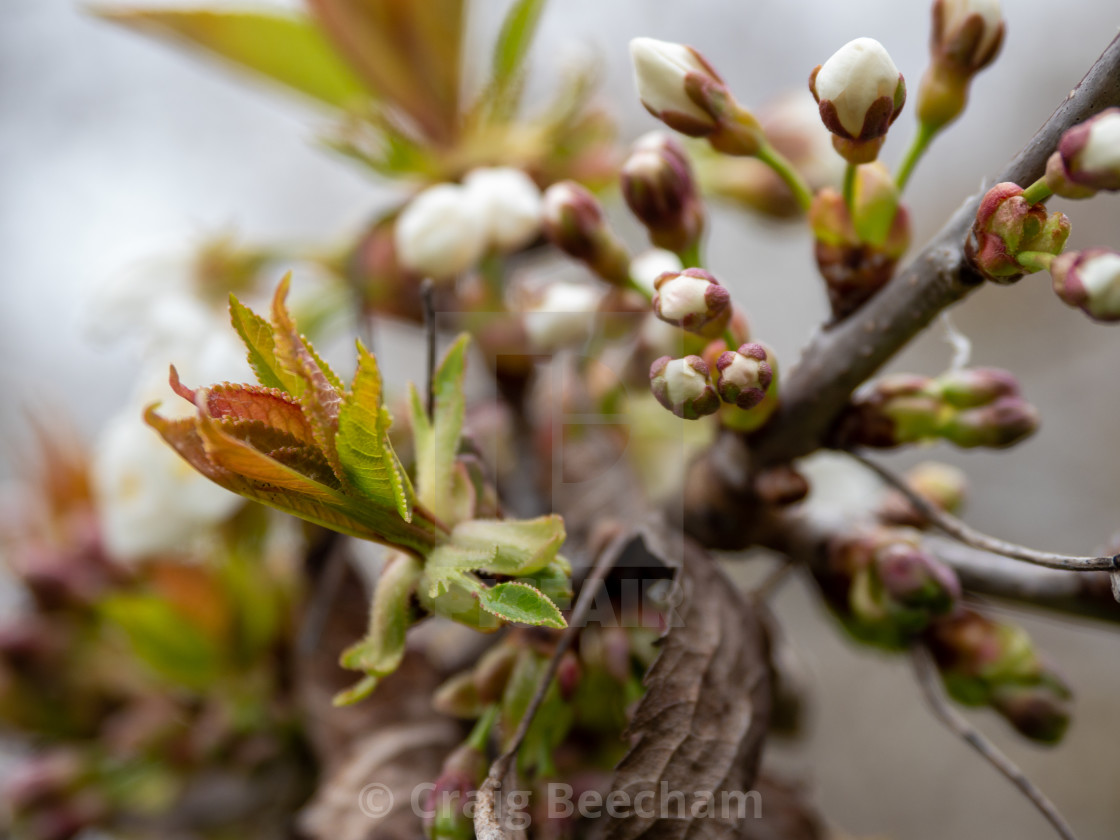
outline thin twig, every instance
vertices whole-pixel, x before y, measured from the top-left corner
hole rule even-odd
[[[434,384],[436,364],[437,335],[433,297],[434,283],[431,278],[425,278],[421,284],[421,292],[426,340],[426,409],[428,416],[432,418],[434,410]]]
[[[1077,840],[1076,835],[1054,805],[1038,787],[1005,755],[981,733],[959,714],[946,700],[941,692],[936,667],[929,653],[924,647],[917,646],[912,649],[912,660],[917,681],[932,712],[949,729],[974,749],[987,761],[1016,786],[1050,823],[1064,840]]]
[[[1069,571],[1120,571],[1120,556],[1072,556],[1040,551],[1005,541],[979,532],[952,515],[934,506],[908,486],[904,481],[886,469],[855,452],[848,450],[847,454],[875,473],[905,497],[910,504],[932,524],[950,536],[972,547],[1044,567]]]
[[[599,588],[632,538],[634,532],[624,531],[602,550],[592,570],[582,585],[580,594],[569,618],[568,625],[561,635],[544,672],[506,750],[491,765],[488,776],[480,789],[475,819],[475,827],[479,838],[502,837],[497,821],[500,817],[500,810],[495,806],[496,793],[509,770],[558,669],[561,658],[567,652],[587,617]]]

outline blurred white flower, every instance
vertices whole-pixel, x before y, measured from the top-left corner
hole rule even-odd
[[[603,292],[587,285],[563,282],[553,282],[546,287],[540,300],[525,312],[525,328],[530,341],[536,348],[549,351],[580,343],[588,338]]]
[[[429,188],[414,197],[398,218],[395,229],[395,242],[399,261],[408,269],[438,281],[450,279],[472,267],[482,256],[487,246],[487,224],[467,189],[456,184],[442,183]]]
[[[484,220],[486,240],[489,246],[500,251],[511,251],[526,245],[539,235],[541,228],[542,202],[539,187],[522,171],[513,167],[477,168],[465,176],[464,183],[469,199]]]
[[[631,278],[652,293],[654,289],[654,281],[662,274],[668,272],[680,272],[683,267],[679,257],[671,251],[655,248],[642,253],[633,259],[630,264]]]

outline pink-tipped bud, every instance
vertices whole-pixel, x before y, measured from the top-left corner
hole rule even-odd
[[[682,146],[665,132],[653,132],[646,135],[635,144],[620,173],[622,192],[631,211],[649,230],[651,241],[655,246],[678,253],[688,250],[698,241],[704,227],[704,212],[695,185],[690,164]]]
[[[1020,387],[1017,378],[1008,371],[996,368],[964,368],[943,374],[935,379],[935,386],[937,391],[948,405],[958,408],[970,408],[988,404],[1001,397],[1019,395]]]
[[[563,656],[557,666],[556,678],[561,697],[566,701],[571,701],[575,694],[582,676],[582,669],[578,658],[575,653],[569,650]]]
[[[809,88],[819,105],[822,121],[833,134],[834,148],[852,164],[866,163],[875,159],[890,126],[901,112],[906,96],[904,79],[885,49],[878,41],[870,38],[858,38],[846,44],[823,64],[814,69],[809,79]]]
[[[1034,433],[1039,426],[1039,416],[1034,407],[1018,396],[1002,397],[987,405],[962,411],[948,418],[941,426],[940,436],[962,448],[984,447],[989,448],[1004,448],[1014,445]]]
[[[1051,744],[1059,742],[1068,728],[1072,714],[1071,703],[1073,696],[1072,690],[1059,674],[1044,666],[1037,680],[1026,683],[1010,682],[993,687],[991,705],[1002,716],[1023,736],[1037,742]]]
[[[1080,309],[1094,319],[1106,322],[1120,320],[1120,254],[1106,249],[1089,249],[1084,251],[1063,253],[1055,259],[1050,267],[1055,293],[1067,304]]]
[[[1018,255],[1029,252],[1057,255],[1061,253],[1070,232],[1069,218],[1059,212],[1048,214],[1042,203],[1031,205],[1023,197],[1023,189],[1014,183],[1006,182],[995,185],[982,199],[973,227],[965,245],[966,256],[979,273],[988,279],[1000,283],[1012,283],[1031,271],[1019,263]]]
[[[1056,194],[1071,198],[1085,198],[1100,190],[1115,191],[1120,190],[1120,108],[1113,107],[1101,112],[1088,120],[1067,130],[1061,138],[1057,151],[1048,163],[1046,176],[1048,185]]]
[[[762,345],[755,343],[748,343],[739,347],[737,351],[726,351],[716,361],[717,377],[716,388],[722,400],[743,409],[750,409],[761,403],[773,381],[773,374],[768,353]]]
[[[445,761],[439,776],[428,793],[424,826],[426,836],[432,840],[455,840],[459,838],[473,836],[472,794],[477,790],[485,777],[487,763],[485,754],[467,742],[454,750]]]
[[[875,572],[886,595],[892,602],[906,609],[920,609],[932,615],[945,615],[951,611],[961,596],[961,588],[957,576],[949,567],[926,552],[904,542],[896,542],[877,552],[875,559]]]
[[[691,355],[680,359],[673,359],[668,356],[661,357],[654,362],[650,370],[651,391],[661,404],[675,415],[684,419],[695,419],[715,413],[719,409],[720,400],[709,380],[709,367],[699,356]]]
[[[702,269],[692,268],[677,272],[666,272],[655,280],[652,307],[656,315],[665,322],[692,332],[707,336],[718,335],[726,326],[731,315],[730,293],[708,272]]]
[[[604,279],[617,285],[625,285],[629,275],[629,257],[624,246],[609,226],[600,203],[587,189],[572,181],[565,181],[552,185],[543,195],[542,221],[544,233],[553,244],[572,257],[583,262]]]
[[[699,52],[689,46],[647,38],[638,38],[631,41],[630,49],[637,89],[643,105],[654,116],[676,131],[689,136],[707,138],[713,147],[729,155],[755,155],[764,140],[756,118],[737,103],[721,77]]]

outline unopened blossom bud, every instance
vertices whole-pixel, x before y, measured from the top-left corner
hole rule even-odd
[[[962,411],[951,416],[940,426],[940,436],[960,447],[1004,448],[1015,444],[1034,433],[1038,429],[1039,419],[1037,411],[1021,397],[1011,396],[1000,398],[987,405]]]
[[[515,250],[532,242],[540,234],[541,220],[541,192],[533,180],[521,170],[507,167],[474,169],[464,179],[463,184],[471,201],[482,219],[486,229],[485,236],[490,247],[503,252]]]
[[[1009,682],[992,687],[991,706],[1023,736],[1041,743],[1053,744],[1060,741],[1068,728],[1072,714],[1071,703],[1074,694],[1062,677],[1044,666],[1042,672],[1036,680],[1026,683]]]
[[[570,650],[564,654],[557,666],[556,677],[557,683],[562,699],[569,701],[574,697],[582,676],[582,669],[578,658],[575,653]]]
[[[1092,318],[1101,321],[1120,321],[1120,254],[1103,249],[1089,249],[1084,251],[1060,254],[1051,264],[1050,269],[1056,294],[1067,304],[1079,308]]]
[[[931,63],[922,80],[918,94],[917,111],[919,120],[928,127],[939,128],[955,119],[962,111],[967,101],[968,87],[972,76],[991,63],[999,52],[1005,30],[999,0],[935,0],[932,7]]]
[[[523,312],[524,330],[533,349],[549,352],[580,344],[590,336],[603,294],[600,290],[586,284],[559,282],[548,283],[538,298]]]
[[[715,413],[719,409],[720,399],[709,381],[709,368],[702,358],[693,355],[678,359],[663,356],[653,363],[650,370],[650,384],[652,393],[661,404],[677,416],[686,419],[695,419]]]
[[[609,226],[600,203],[588,190],[575,182],[565,181],[553,185],[544,193],[543,208],[543,230],[551,242],[570,256],[583,262],[602,278],[616,285],[625,285],[628,281],[630,259],[623,244]]]
[[[1046,177],[1047,186],[1056,194],[1070,198],[1085,198],[1100,190],[1120,191],[1120,108],[1113,107],[1103,111],[1086,121],[1069,129],[1063,134],[1057,150],[1048,162]]]
[[[1012,283],[1036,269],[1028,269],[1019,262],[1019,255],[1029,252],[1056,255],[1061,253],[1070,232],[1069,218],[1059,212],[1048,214],[1043,204],[1030,205],[1023,196],[1023,189],[1014,183],[1005,182],[995,185],[982,199],[975,221],[965,245],[966,256],[979,273],[988,279],[1000,283]]]
[[[708,272],[702,269],[692,268],[677,272],[665,272],[654,283],[655,293],[652,299],[652,307],[655,314],[665,322],[692,332],[707,336],[719,334],[726,326],[731,315],[730,293]]]
[[[764,139],[756,119],[737,103],[721,77],[699,52],[689,46],[647,38],[635,38],[630,45],[636,86],[643,105],[651,114],[674,130],[689,136],[707,138],[714,148],[729,154],[742,155],[756,155]]]
[[[846,44],[823,64],[814,69],[809,79],[809,87],[819,105],[822,121],[833,134],[833,144],[837,151],[852,164],[868,163],[876,158],[890,126],[901,112],[906,96],[904,79],[885,49],[878,41],[870,38],[858,38]]]
[[[473,813],[470,799],[485,777],[487,765],[486,756],[476,747],[469,742],[455,749],[445,761],[440,774],[429,793],[424,823],[425,835],[431,840],[462,840],[473,837]]]
[[[942,410],[942,401],[931,390],[932,380],[926,377],[904,374],[893,374],[873,382],[859,391],[834,431],[837,447],[856,446],[887,448],[936,438]]]
[[[679,253],[687,251],[698,242],[704,227],[704,211],[694,181],[689,161],[681,144],[664,132],[652,132],[639,139],[620,171],[622,192],[631,211],[648,228],[651,241],[656,247]]]
[[[1008,371],[996,368],[962,368],[945,373],[935,379],[935,387],[938,394],[944,399],[945,403],[956,408],[968,408],[986,405],[1002,397],[1019,395],[1020,389],[1017,378]]]
[[[762,401],[771,384],[773,376],[768,353],[761,344],[749,343],[740,346],[737,351],[728,351],[723,353],[716,362],[717,376],[716,386],[721,399],[742,409],[751,409]]]
[[[936,509],[955,514],[963,505],[967,491],[967,478],[963,471],[953,466],[939,462],[929,461],[920,464],[908,471],[904,478],[908,487]],[[902,494],[893,491],[885,500],[878,514],[879,519],[885,523],[922,528],[927,527],[929,523]]]
[[[808,215],[815,240],[814,253],[819,270],[825,280],[834,319],[838,321],[851,314],[889,282],[899,261],[910,245],[910,223],[909,214],[886,167],[876,162],[858,168],[853,203],[851,209],[838,191],[827,187],[816,193]]]
[[[448,280],[472,267],[481,258],[487,246],[487,229],[485,220],[463,187],[452,184],[439,184],[425,190],[413,198],[397,220],[395,238],[397,256],[402,266],[421,275],[438,280]]]
[[[902,608],[927,611],[931,616],[948,614],[961,596],[960,584],[955,573],[943,563],[925,551],[903,542],[897,542],[878,551],[875,557],[875,573],[888,598]]]

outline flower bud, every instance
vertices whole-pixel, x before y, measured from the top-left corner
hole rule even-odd
[[[487,765],[485,754],[468,742],[452,752],[445,761],[440,775],[429,792],[424,823],[425,835],[432,840],[462,840],[473,837],[473,820],[469,814],[470,796],[481,784],[485,776]]]
[[[624,246],[608,225],[601,204],[587,189],[569,180],[552,185],[543,195],[543,230],[551,242],[570,256],[583,262],[602,278],[616,285],[626,285],[629,275],[629,257]]]
[[[486,229],[485,235],[490,247],[503,252],[513,251],[530,243],[539,235],[541,223],[541,193],[536,184],[521,170],[507,167],[478,168],[467,174],[463,182],[469,198],[482,219]]]
[[[901,112],[906,96],[904,79],[887,52],[879,42],[870,38],[858,38],[846,44],[823,64],[814,69],[809,80],[810,90],[818,103],[822,120],[834,136],[833,143],[837,151],[852,164],[868,163],[876,158],[889,127]]]
[[[1059,742],[1067,730],[1071,716],[1072,691],[1066,682],[1055,672],[1044,668],[1037,681],[1024,684],[1011,682],[993,687],[991,698],[991,706],[1012,725],[1023,736],[1037,742],[1051,744]]]
[[[940,427],[940,436],[962,448],[984,447],[989,448],[1003,448],[1011,446],[1034,433],[1040,424],[1036,409],[1019,396],[1002,397],[987,405],[962,411],[949,417]]]
[[[634,281],[652,293],[656,279],[666,272],[680,272],[683,266],[679,257],[674,253],[665,249],[654,248],[633,258],[630,264],[630,274]]]
[[[737,103],[721,77],[697,50],[683,45],[647,38],[636,38],[631,41],[630,48],[636,85],[642,104],[654,116],[676,131],[689,136],[707,138],[714,148],[729,154],[742,155],[756,154],[764,138],[754,117]]]
[[[523,317],[525,332],[532,347],[537,350],[549,352],[580,344],[590,336],[596,313],[603,295],[601,291],[589,285],[563,282],[552,282],[546,286],[538,299],[525,310]]]
[[[937,436],[942,406],[941,400],[930,391],[932,380],[926,377],[903,374],[894,374],[876,381],[857,392],[849,408],[838,424],[834,434],[836,447],[863,446],[877,448],[890,448],[904,444],[932,439]]]
[[[655,292],[652,301],[653,311],[661,320],[689,331],[707,336],[713,336],[722,332],[731,316],[730,293],[708,271],[691,267],[680,272],[665,272],[654,282]]]
[[[688,250],[698,242],[704,226],[704,212],[694,182],[690,165],[683,147],[665,132],[653,132],[638,140],[620,172],[622,192],[631,211],[649,229],[651,242],[657,247],[678,253]]]
[[[1086,121],[1067,130],[1059,141],[1058,150],[1048,163],[1046,177],[1048,187],[1059,195],[1071,198],[1084,198],[1099,190],[1120,191],[1120,108],[1113,107],[1103,111]]]
[[[1084,251],[1063,253],[1054,260],[1050,267],[1055,292],[1066,304],[1079,308],[1092,318],[1104,322],[1120,320],[1120,254],[1103,249],[1089,249]]]
[[[557,666],[556,679],[560,695],[565,702],[571,701],[575,694],[582,676],[582,669],[578,658],[575,653],[569,650],[563,656]]]
[[[414,197],[398,218],[395,230],[395,241],[398,260],[405,268],[438,281],[450,279],[472,267],[482,257],[487,245],[486,221],[474,205],[463,187],[445,183],[430,187]]]
[[[960,583],[953,571],[943,563],[924,551],[906,543],[898,542],[877,551],[875,558],[875,573],[887,597],[895,604],[909,610],[921,610],[933,616],[948,614],[959,600],[961,593]]]
[[[963,505],[967,490],[967,478],[962,470],[944,463],[929,461],[917,465],[904,476],[907,486],[935,508],[950,513],[956,513]],[[908,526],[921,529],[927,527],[929,523],[901,493],[892,492],[885,500],[878,514],[879,519],[887,524]]]
[[[931,63],[923,77],[918,94],[917,111],[920,122],[932,128],[940,128],[958,117],[967,102],[968,87],[972,77],[994,60],[1001,46],[1005,29],[998,0],[935,0],[932,7]]]
[[[934,380],[936,390],[947,404],[956,408],[970,408],[989,404],[1001,397],[1019,395],[1020,390],[1018,381],[1014,375],[1005,370],[994,368],[963,368],[942,374]]]
[[[1012,283],[1030,271],[1018,262],[1019,255],[1026,252],[1037,252],[1056,255],[1061,253],[1071,228],[1068,218],[1060,212],[1048,214],[1043,204],[1029,204],[1023,196],[1023,189],[1015,184],[1005,181],[991,188],[981,202],[975,221],[965,245],[965,254],[976,270],[989,280],[1000,283]]]
[[[695,419],[715,413],[719,409],[720,399],[710,384],[708,366],[699,356],[691,355],[680,359],[673,359],[668,356],[661,357],[652,364],[650,371],[651,390],[658,402],[677,416],[686,419]]]
[[[883,165],[876,163],[858,167],[853,204],[851,210],[840,193],[830,188],[819,190],[808,213],[815,240],[814,253],[819,270],[825,280],[834,320],[839,321],[858,309],[890,280],[899,260],[910,245],[910,223],[908,210],[900,203],[900,196],[891,176]]]
[[[724,402],[733,404],[742,409],[750,409],[761,403],[774,378],[766,349],[761,344],[749,343],[739,347],[737,351],[728,351],[723,353],[716,362],[717,374],[717,391]]]

